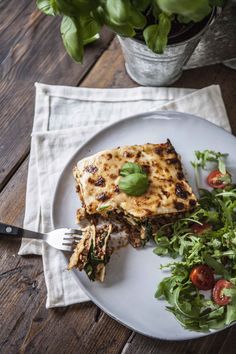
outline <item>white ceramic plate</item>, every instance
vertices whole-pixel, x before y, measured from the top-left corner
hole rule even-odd
[[[78,160],[102,150],[127,145],[165,142],[169,138],[182,158],[182,162],[187,172],[190,183],[194,186],[193,170],[190,163],[194,156],[194,150],[210,149],[229,153],[229,167],[232,172],[232,166],[236,166],[236,139],[224,130],[204,120],[191,115],[174,112],[154,112],[139,115],[120,121],[112,125],[98,133],[79,149],[66,166],[63,171],[57,185],[52,208],[52,218],[55,227],[74,227],[76,210],[81,205],[75,191],[75,183],[72,176],[72,169]],[[103,310],[118,321],[140,333],[156,338],[172,340],[180,340],[200,337],[205,334],[185,330],[177,321],[174,316],[165,309],[167,302],[154,299],[157,284],[169,273],[160,270],[160,264],[165,264],[171,260],[167,257],[158,257],[153,252],[153,244],[137,251],[129,246],[112,255],[111,260],[107,267],[107,272],[104,284],[89,281],[84,272],[75,271],[74,273],[79,284],[93,301]]]

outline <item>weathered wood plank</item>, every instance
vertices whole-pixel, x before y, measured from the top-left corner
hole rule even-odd
[[[201,338],[193,340],[179,341],[171,341],[157,340],[133,333],[122,350],[122,354],[181,354],[212,354],[219,353],[222,344],[229,333],[227,329],[223,331],[216,334]],[[233,352],[225,351],[228,353],[233,354]]]
[[[14,44],[15,43],[19,42],[19,38],[25,33],[23,29],[27,27],[28,17],[29,19],[29,14],[33,13],[36,7],[36,3],[31,0],[24,0],[15,2],[14,0],[7,1],[5,0],[0,3],[0,41],[1,45],[0,52],[0,64],[5,59],[9,51]]]
[[[122,88],[135,87],[139,85],[130,79],[125,70],[124,60],[120,45],[116,37],[112,42],[108,49],[104,52],[90,72],[86,77],[81,84],[82,87],[113,88]]]
[[[48,315],[43,308],[39,308],[39,314],[44,312],[45,316],[40,323],[35,321],[31,325],[23,343],[19,350],[24,353],[35,353],[35,348],[40,348],[39,353],[55,353],[59,352],[78,353],[95,353],[114,354],[119,352],[126,341],[129,334],[127,329],[111,319],[103,313],[97,320],[96,315],[96,307],[90,303],[71,306],[65,309],[50,310]],[[55,323],[59,324],[56,329]]]
[[[29,152],[30,135],[32,128],[34,101],[34,82],[39,81],[47,83],[77,86],[94,64],[113,38],[113,34],[106,30],[102,31],[101,39],[87,47],[83,65],[75,64],[66,53],[61,40],[58,25],[58,19],[45,16],[35,10],[31,12],[26,8],[25,17],[25,25],[19,29],[17,40],[12,43],[7,52],[0,65],[0,75],[2,79],[0,83],[0,104],[1,108],[0,125],[0,132],[1,142],[0,151],[4,151],[0,156],[0,191]]]
[[[225,353],[229,354],[233,354],[235,353],[236,339],[236,326],[234,325],[229,329],[228,334],[224,341],[223,340],[220,350],[217,352],[220,354],[225,354]]]
[[[26,159],[19,168],[14,176],[9,182],[4,190],[0,194],[0,201],[1,199],[0,208],[0,220],[5,222],[5,223],[22,225],[23,223],[24,212],[25,204],[25,199],[27,178],[28,166],[28,159]],[[8,246],[12,245],[11,241]]]
[[[35,8],[35,3],[30,0],[20,0],[22,1],[17,2],[13,0],[1,0],[0,5],[0,38],[5,29],[9,28],[13,23],[15,21],[19,21],[19,17],[22,17],[22,13],[23,13],[26,7],[30,6],[31,3],[33,3]]]

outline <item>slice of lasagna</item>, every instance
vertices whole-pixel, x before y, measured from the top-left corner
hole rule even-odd
[[[93,224],[83,229],[82,239],[79,242],[75,248],[69,262],[68,269],[77,268],[81,271],[85,270],[90,280],[97,280],[103,282],[105,274],[105,269],[110,257],[109,240],[112,229],[112,225],[102,225],[96,228]]]
[[[82,208],[77,211],[77,218],[79,222],[84,218],[94,221],[99,215],[121,223],[127,228],[131,244],[135,247],[142,246],[145,242],[159,226],[169,222],[175,218],[195,208],[197,204],[197,200],[184,175],[180,159],[171,142],[168,139],[167,142],[162,144],[149,144],[119,147],[114,149],[103,151],[79,161],[74,169],[74,176],[77,184],[77,188],[82,204]],[[148,188],[142,195],[136,196],[129,195],[119,189],[119,182],[121,177],[120,172],[124,164],[129,162],[136,164],[147,174],[148,180]]]

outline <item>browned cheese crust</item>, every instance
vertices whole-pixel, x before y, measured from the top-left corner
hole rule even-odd
[[[103,151],[79,161],[77,165],[74,169],[74,174],[77,184],[77,189],[84,209],[78,212],[78,216],[101,214],[105,217],[114,212],[125,216],[128,222],[132,224],[132,220],[137,221],[151,220],[165,216],[174,216],[182,214],[195,208],[197,204],[197,199],[193,192],[184,175],[180,159],[171,142],[168,139],[167,142],[162,144],[148,144],[119,147],[114,149]],[[125,162],[131,162],[139,164],[147,173],[149,181],[149,186],[147,192],[140,196],[130,196],[119,190],[120,169]]]

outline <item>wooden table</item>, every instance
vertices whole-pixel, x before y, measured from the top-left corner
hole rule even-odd
[[[122,54],[117,41],[110,32],[104,29],[101,40],[87,48],[83,66],[78,65],[72,62],[65,52],[59,35],[59,19],[44,16],[36,10],[33,0],[12,1],[2,1],[0,7],[0,134],[0,221],[22,226],[24,211],[28,161],[30,150],[30,135],[32,127],[34,104],[34,82],[89,87],[133,87],[137,85],[126,75]],[[134,332],[113,320],[91,303],[87,303],[51,310],[45,310],[46,292],[41,258],[36,256],[22,257],[17,255],[19,244],[1,238],[0,259],[0,292],[1,296],[0,315],[0,353],[90,353],[123,353],[127,354],[160,353],[192,353],[236,353],[236,326],[210,336],[196,340],[180,342],[170,342],[148,338]],[[214,65],[184,72],[183,77],[174,85],[178,87],[201,88],[211,84],[220,84],[223,96],[234,134],[236,134],[236,72],[221,65]]]

